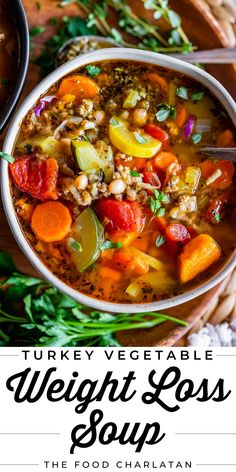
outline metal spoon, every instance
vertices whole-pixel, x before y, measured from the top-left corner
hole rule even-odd
[[[210,147],[205,146],[207,147],[199,147],[198,150],[199,153],[212,159],[221,160],[228,160],[233,162],[236,163],[236,148],[230,148],[212,147],[208,146]]]
[[[227,64],[236,63],[236,48],[219,48],[221,49],[216,49],[200,51],[195,51],[188,54],[170,54],[170,56],[180,59],[187,62],[193,62],[209,64],[211,63],[220,64]]]
[[[67,60],[65,54],[72,50],[74,46],[78,47],[78,51],[77,55],[75,51],[72,53],[74,57],[75,56],[85,52],[82,47],[82,51],[79,51],[79,45],[82,44],[90,43],[90,46],[86,52],[96,49],[107,47],[122,47],[111,38],[107,37],[88,35],[78,36],[69,40],[62,45],[57,54],[55,62],[56,67],[57,67]],[[197,51],[187,54],[177,53],[179,54],[167,54],[169,56],[180,59],[187,62],[204,63],[208,64],[213,63],[220,64],[229,63],[236,63],[236,48],[219,48],[221,49],[216,49],[201,51]],[[136,46],[134,44],[134,49]]]

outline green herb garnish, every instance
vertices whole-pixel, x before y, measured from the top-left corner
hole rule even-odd
[[[93,65],[86,65],[85,68],[88,73],[91,77],[98,75],[101,71],[101,68]]]
[[[56,26],[57,25],[59,20],[58,19],[58,18],[54,16],[54,18],[53,16],[50,20],[50,24],[54,26]]]
[[[130,169],[130,175],[133,177],[140,177],[140,173],[137,172],[137,171]]]
[[[41,68],[41,76],[46,76],[55,69],[55,60],[58,51],[63,44],[70,39],[74,38],[75,36],[86,35],[94,35],[98,32],[96,28],[93,24],[90,28],[87,24],[88,21],[76,16],[69,18],[65,16],[62,19],[58,20],[58,29],[57,34],[54,34],[50,39],[45,42],[44,48],[40,55],[36,60],[37,65]],[[54,25],[57,19],[54,17],[53,21]]]
[[[158,122],[162,122],[168,119],[168,118],[175,119],[176,115],[176,110],[174,106],[171,106],[167,104],[162,104],[159,109],[155,116]]]
[[[68,346],[72,347],[79,346],[120,346],[116,336],[116,332],[135,329],[151,328],[167,321],[172,321],[186,327],[187,323],[182,320],[156,312],[142,313],[142,312],[132,315],[127,313],[113,314],[92,309],[81,304],[61,293],[45,281],[19,273],[15,267],[10,255],[0,252],[0,276],[1,280],[0,289],[0,321],[1,325],[0,336],[0,346],[43,346],[47,347],[54,346]]]
[[[70,243],[70,247],[74,250],[78,252],[82,252],[82,247],[80,243],[75,240],[76,239],[71,238]]]
[[[121,248],[123,247],[123,243],[119,242],[105,241],[102,246],[101,249],[101,250],[114,249]]]
[[[191,140],[192,138],[192,140],[194,144],[198,144],[201,140],[202,138],[202,134],[200,133],[195,133],[197,134],[193,134]]]
[[[154,189],[154,198],[152,197],[150,197],[149,202],[150,208],[154,215],[160,217],[164,216],[165,214],[165,209],[166,208],[162,207],[162,203],[169,203],[170,200],[169,199],[168,195],[166,194],[162,191],[160,192],[156,189]]]
[[[111,126],[118,127],[122,126],[122,123],[118,120],[112,117],[109,122]]]
[[[189,96],[188,95],[188,89],[186,87],[180,86],[181,87],[177,87],[176,92],[177,96],[185,100],[188,100]]]
[[[0,151],[0,158],[2,158],[12,164],[15,160],[15,158],[7,153]]]
[[[135,132],[133,133],[134,135],[136,140],[141,144],[145,144],[147,143],[147,139],[141,134],[139,132]]]
[[[41,34],[45,31],[45,27],[43,26],[39,26],[32,28],[30,31],[30,37],[32,38]]]
[[[203,100],[203,98],[205,94],[204,92],[197,92],[193,93],[191,97],[192,101],[200,101],[202,98]]]
[[[166,241],[165,237],[163,236],[165,235],[159,235],[156,239],[155,243],[157,247],[161,247]]]
[[[214,215],[215,221],[218,223],[220,223],[221,218],[220,217],[220,213],[219,212],[215,212]]]
[[[36,3],[36,7],[38,11],[41,11],[42,10],[42,6],[41,2],[37,1]]]

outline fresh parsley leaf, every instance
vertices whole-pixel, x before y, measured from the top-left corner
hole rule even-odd
[[[119,242],[105,241],[102,246],[101,249],[102,250],[112,249],[121,248],[123,247],[123,243]]]
[[[198,144],[201,140],[202,138],[202,134],[200,133],[195,133],[197,134],[193,134],[191,140],[192,138],[192,140],[194,144]]]
[[[220,223],[221,218],[220,217],[220,213],[219,212],[215,212],[214,215],[215,221],[218,223]]]
[[[85,68],[89,75],[93,77],[94,76],[98,75],[101,71],[101,68],[94,65],[86,65]]]
[[[56,17],[52,17],[50,20],[50,24],[54,26],[56,26],[58,23],[58,18]]]
[[[0,158],[2,158],[12,164],[15,160],[15,158],[7,153],[6,153],[2,151],[0,151]]]
[[[42,3],[38,1],[36,3],[36,7],[38,11],[41,11],[42,9]]]
[[[30,31],[30,37],[32,38],[41,34],[45,31],[45,27],[43,26],[39,26],[32,28]]]
[[[189,96],[188,95],[188,89],[186,87],[182,86],[178,87],[177,86],[176,92],[177,96],[185,100],[188,100]]]
[[[4,252],[0,252],[0,276],[6,275],[16,271],[17,270],[12,258],[13,257],[9,254]]]
[[[166,120],[168,118],[175,119],[176,115],[176,110],[174,106],[171,106],[167,104],[162,104],[159,109],[155,116],[158,122],[162,122]]]
[[[157,247],[161,247],[166,241],[165,237],[163,236],[165,235],[159,235],[156,239],[155,243]]]
[[[191,97],[192,101],[199,101],[204,98],[205,93],[203,91],[201,92],[197,92],[193,93]]]
[[[147,139],[141,134],[138,132],[134,132],[135,139],[141,144],[145,144],[147,143]]]
[[[140,173],[137,172],[137,171],[130,169],[130,175],[133,177],[140,177]]]

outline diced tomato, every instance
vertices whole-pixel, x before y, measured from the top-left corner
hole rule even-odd
[[[96,211],[104,224],[106,230],[109,231],[117,230],[132,231],[139,233],[142,231],[144,224],[144,217],[141,206],[135,202],[119,201],[109,198],[105,199],[98,200],[96,207]]]
[[[168,225],[165,231],[165,236],[167,241],[169,241],[179,243],[184,243],[188,242],[191,238],[191,237],[188,230],[184,225],[177,223],[173,223],[169,225]]]
[[[32,155],[25,155],[15,160],[15,163],[10,164],[10,170],[15,183],[19,190],[29,193],[33,197],[42,201],[50,199],[56,200],[58,197],[57,185],[58,173],[58,166],[57,161],[53,158],[49,158],[46,160],[40,160]]]
[[[228,204],[230,199],[230,195],[227,193],[225,193],[211,200],[207,209],[206,210],[204,215],[206,219],[209,223],[214,224],[220,223],[221,218],[224,216],[227,204]]]
[[[180,254],[182,248],[191,238],[190,234],[188,230],[184,225],[176,223],[172,223],[167,226],[164,235],[166,239],[166,243],[163,247],[166,251],[169,256],[176,257]]]
[[[161,183],[159,178],[157,174],[154,172],[148,171],[144,171],[143,174],[143,182],[146,183],[147,183],[159,189],[161,187]]]
[[[210,160],[204,160],[201,165],[202,177],[203,179],[207,179],[213,175],[215,171],[220,170],[222,174],[215,180],[210,184],[210,187],[217,189],[223,190],[227,188],[231,185],[235,170],[233,162],[229,161],[220,160],[216,161]]]
[[[154,138],[162,142],[162,144],[164,148],[168,147],[169,143],[169,136],[167,132],[157,125],[155,124],[146,124],[144,128],[145,132]]]

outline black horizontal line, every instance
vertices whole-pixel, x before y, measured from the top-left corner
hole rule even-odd
[[[0,464],[0,466],[39,466],[39,464]]]
[[[182,433],[174,433],[177,435],[236,435],[236,431],[235,433],[229,432],[195,432],[197,433],[193,432],[186,432]]]
[[[15,354],[0,354],[0,357],[19,357],[19,355]]]
[[[236,353],[235,355],[231,354],[219,354],[215,356],[218,357],[236,357]]]
[[[198,466],[236,466],[236,464],[195,464]]]
[[[47,432],[49,433],[45,432],[46,433],[42,432],[0,432],[0,435],[59,435],[62,433],[53,433]]]

